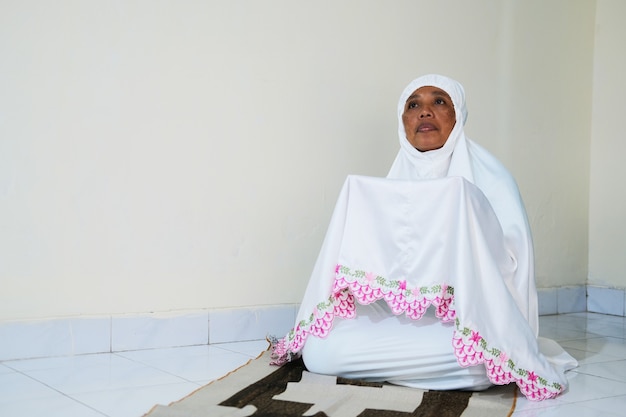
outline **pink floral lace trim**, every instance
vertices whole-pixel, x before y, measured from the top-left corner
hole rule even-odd
[[[488,378],[494,385],[503,385],[513,382],[517,384],[521,391],[529,400],[538,401],[555,397],[565,388],[557,382],[550,383],[545,379],[530,371],[517,367],[515,363],[506,353],[494,348],[489,348],[487,343],[478,332],[465,327],[461,328],[457,319],[453,340],[453,345],[458,363],[464,367],[484,364]]]
[[[281,365],[299,356],[308,335],[324,338],[330,332],[335,317],[354,318],[356,314],[355,300],[362,304],[367,304],[384,299],[395,314],[405,314],[416,321],[422,317],[431,304],[436,307],[436,316],[445,322],[455,320],[456,326],[453,338],[453,345],[458,363],[464,367],[484,364],[488,377],[492,383],[500,386],[514,381],[528,399],[537,401],[555,397],[565,388],[560,384],[555,382],[551,383],[531,371],[516,367],[515,363],[506,353],[494,348],[489,348],[488,344],[477,331],[461,326],[454,309],[454,289],[444,284],[427,287],[407,288],[406,281],[387,280],[372,273],[357,270],[353,271],[348,267],[337,265],[333,293],[327,300],[319,303],[307,320],[302,320],[281,340],[272,339],[272,365]]]

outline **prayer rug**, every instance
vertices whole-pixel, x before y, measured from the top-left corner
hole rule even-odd
[[[494,387],[482,392],[448,391],[428,391],[379,383],[373,383],[308,373],[300,359],[278,367],[269,365],[271,355],[268,351],[222,378],[212,382],[182,399],[167,406],[157,405],[143,417],[273,417],[277,416],[292,417],[310,416],[316,417],[506,417],[513,414],[518,391],[515,384]]]

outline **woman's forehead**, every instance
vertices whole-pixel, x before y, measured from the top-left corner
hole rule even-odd
[[[415,98],[419,98],[425,96],[434,96],[445,97],[451,99],[450,95],[444,90],[440,88],[433,86],[423,86],[416,89],[407,99],[407,100]]]

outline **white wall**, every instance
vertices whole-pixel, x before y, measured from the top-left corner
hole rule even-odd
[[[590,237],[589,262],[589,282],[594,285],[626,288],[626,223],[623,218],[626,211],[626,165],[623,160],[626,149],[626,135],[623,130],[626,89],[626,56],[623,51],[626,40],[626,28],[623,23],[626,13],[626,2],[619,0],[599,0],[597,8],[593,88],[593,119],[591,144],[590,209],[589,232]]]
[[[509,42],[502,47],[498,60],[501,66],[497,85],[498,91],[493,100],[480,103],[481,114],[475,116],[483,123],[481,134],[486,137],[498,127],[496,141],[487,144],[494,153],[502,159],[517,179],[527,208],[535,243],[537,285],[541,287],[585,284],[587,276],[588,235],[587,230],[588,209],[589,141],[591,125],[591,90],[595,3],[591,1],[550,1],[510,1],[502,30]]]
[[[428,72],[439,72],[458,79],[466,86],[470,115],[466,132],[501,158],[518,179],[535,233],[539,287],[584,283],[587,271],[587,214],[592,52],[595,2],[564,0],[515,2],[496,0],[439,2],[408,0],[389,2],[370,0],[301,2],[288,0],[161,1],[149,0],[86,1],[0,0],[0,320],[211,308],[299,302],[337,195],[346,174],[385,175],[397,149],[395,110],[397,96],[410,79]]]

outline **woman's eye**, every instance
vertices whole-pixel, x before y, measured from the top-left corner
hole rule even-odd
[[[439,98],[435,100],[436,105],[437,104],[438,104],[442,105],[447,103],[443,100],[443,99]]]
[[[408,102],[407,109],[412,109],[417,107],[417,103],[413,102],[410,102],[409,104]]]

